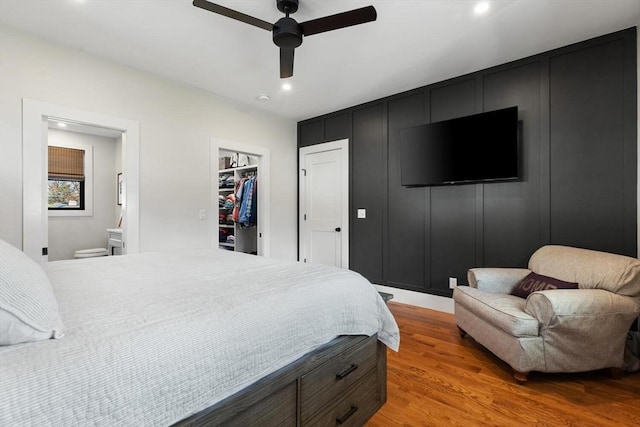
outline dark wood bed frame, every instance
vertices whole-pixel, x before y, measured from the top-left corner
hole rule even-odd
[[[373,336],[341,336],[220,402],[175,424],[174,427],[195,426],[327,426],[333,425],[348,426],[362,426],[386,401],[386,347]]]

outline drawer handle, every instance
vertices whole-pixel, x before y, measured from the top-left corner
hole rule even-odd
[[[341,417],[337,418],[336,419],[336,425],[340,425],[345,423],[358,409],[358,407],[352,404],[348,412]]]
[[[358,368],[358,365],[356,364],[351,364],[350,367],[349,367],[343,371],[335,375],[337,380],[342,380]]]

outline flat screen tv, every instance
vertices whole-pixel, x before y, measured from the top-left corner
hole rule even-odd
[[[519,176],[518,111],[516,106],[444,121],[401,129],[400,140],[401,184],[405,186],[426,186],[513,180],[517,180]]]

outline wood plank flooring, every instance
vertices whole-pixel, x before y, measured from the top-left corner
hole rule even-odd
[[[620,380],[612,380],[603,372],[572,374],[555,374],[531,373],[526,385],[518,385],[513,378],[510,367],[467,336],[463,339],[459,336],[453,315],[417,307],[390,302],[389,306],[399,325],[401,333],[400,351],[396,353],[388,349],[388,401],[365,426],[370,427],[410,426],[588,426],[640,426],[640,373],[624,374]]]

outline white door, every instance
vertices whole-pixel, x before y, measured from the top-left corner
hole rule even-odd
[[[299,202],[300,218],[300,250],[299,257],[302,262],[326,264],[348,269],[349,256],[348,179],[348,139],[301,148],[299,152],[300,174],[300,198]]]

